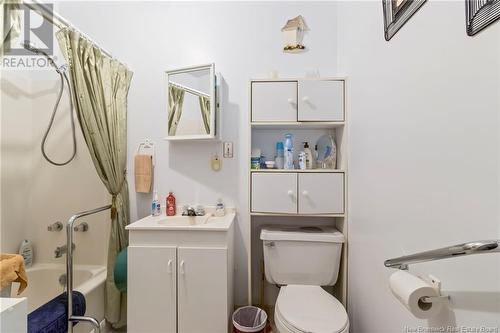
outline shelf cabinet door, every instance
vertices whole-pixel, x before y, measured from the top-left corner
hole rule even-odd
[[[293,173],[274,173],[270,174],[260,173],[252,173],[252,189],[251,202],[252,212],[269,213],[282,213],[297,214],[297,174]]]
[[[303,174],[299,174],[298,180],[299,196],[299,214],[344,214],[344,173],[305,173]]]
[[[298,83],[298,121],[344,121],[344,81],[334,80],[305,80]]]
[[[252,82],[251,103],[251,108],[252,122],[293,122],[297,121],[297,81],[292,81],[290,82]]]
[[[228,279],[228,261],[227,248],[210,248],[178,247],[178,333],[220,333],[227,332],[229,326]]]
[[[128,250],[128,285],[127,289],[128,305],[128,327],[127,331],[133,333],[176,333],[177,316],[176,305],[176,247],[160,246],[151,247],[145,246],[130,246]]]

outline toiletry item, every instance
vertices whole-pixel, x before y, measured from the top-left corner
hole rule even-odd
[[[337,148],[334,140],[332,135],[326,134],[319,138],[317,143],[318,149],[318,154],[317,163],[318,167],[325,169],[336,169],[337,152]]]
[[[308,142],[303,142],[303,148],[305,155],[305,159],[306,169],[313,169],[313,163],[314,161],[312,152],[309,146]]]
[[[301,170],[305,170],[306,168],[306,153],[304,151],[300,151],[298,155],[298,159],[299,169]]]
[[[225,215],[225,207],[223,202],[222,199],[219,198],[216,205],[215,216],[220,217]]]
[[[157,216],[161,215],[161,207],[160,202],[158,198],[158,194],[156,190],[154,190],[153,201],[152,200],[151,211],[151,215],[153,216]]]
[[[274,169],[275,167],[275,163],[276,165],[275,161],[265,161],[266,168],[269,169]]]
[[[166,200],[166,215],[168,216],[172,216],[176,215],[176,200],[174,194],[173,196],[173,192],[169,192],[169,194]]]
[[[293,158],[293,135],[289,133],[285,135],[284,154],[284,169],[288,169],[289,170],[294,169]]]
[[[28,268],[32,266],[33,260],[33,249],[30,241],[28,240],[23,240],[21,244],[19,249],[19,253],[24,259],[25,267]]]
[[[278,169],[283,169],[284,167],[284,146],[283,142],[277,142],[276,144],[276,148],[275,167]]]
[[[260,169],[261,161],[261,150],[257,148],[253,148],[251,152],[251,169]]]

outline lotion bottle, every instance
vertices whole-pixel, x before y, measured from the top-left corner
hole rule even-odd
[[[308,142],[303,142],[303,150],[305,154],[305,159],[306,169],[313,169],[313,164],[314,158],[311,150],[309,146]]]

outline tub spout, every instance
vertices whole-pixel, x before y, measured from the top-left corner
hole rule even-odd
[[[59,258],[62,257],[63,254],[67,253],[67,245],[57,246],[54,252],[55,258]],[[72,249],[74,250],[76,246],[74,245],[76,244],[72,243]]]

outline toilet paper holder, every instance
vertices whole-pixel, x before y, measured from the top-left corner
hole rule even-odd
[[[448,303],[450,298],[449,295],[441,295],[441,281],[432,275],[428,275],[428,277],[422,279],[424,280],[430,284],[437,292],[440,296],[425,296],[421,297],[419,301],[423,303]]]

